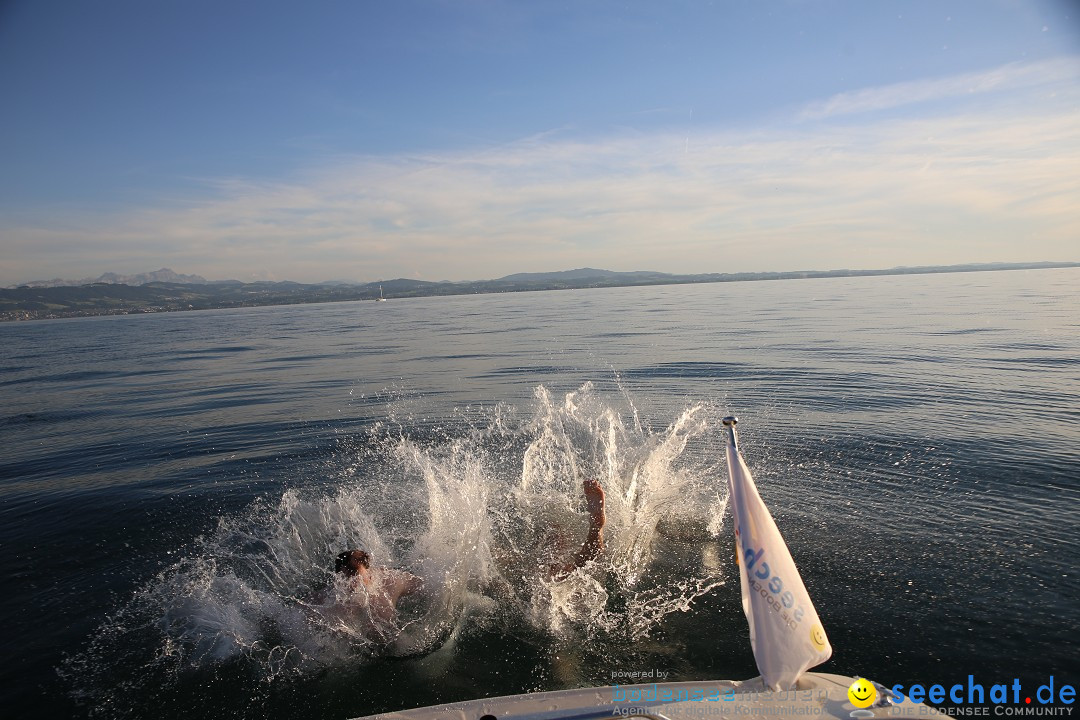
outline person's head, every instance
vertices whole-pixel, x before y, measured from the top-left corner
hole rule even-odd
[[[354,577],[358,575],[365,574],[370,567],[370,556],[365,550],[354,549],[342,553],[337,556],[335,563],[335,572],[344,574],[347,577]]]

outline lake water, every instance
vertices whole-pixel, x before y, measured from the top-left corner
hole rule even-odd
[[[453,297],[0,324],[0,565],[4,578],[3,704],[13,716],[338,718],[483,696],[610,683],[615,672],[661,671],[671,680],[752,677],[755,671],[741,608],[726,493],[720,417],[738,414],[744,455],[791,548],[835,650],[823,671],[867,676],[886,683],[1021,682],[1080,682],[1080,270],[1053,270],[717,284]],[[337,552],[363,545],[379,563],[407,569],[425,579],[425,592],[404,602],[394,642],[375,643],[319,611],[319,594],[334,591],[332,565]],[[584,535],[580,481],[598,476],[608,493],[608,549],[597,565],[555,584],[537,566],[573,551]]]

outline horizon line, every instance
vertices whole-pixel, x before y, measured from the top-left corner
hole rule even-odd
[[[497,278],[478,278],[459,280],[424,280],[405,276],[364,280],[331,279],[313,282],[307,282],[285,279],[263,279],[242,280],[238,278],[207,279],[198,273],[182,273],[167,267],[151,270],[128,273],[109,271],[101,273],[98,278],[110,275],[127,277],[164,272],[204,278],[205,283],[193,283],[177,282],[172,284],[190,284],[194,285],[238,282],[244,284],[271,283],[290,283],[314,286],[341,284],[368,285],[384,282],[406,281],[429,284],[460,284],[494,282],[517,276],[529,276],[558,275],[591,270],[612,275],[634,275],[647,274],[677,278],[731,277],[769,275],[797,275],[835,273],[865,274],[906,273],[916,274],[912,271],[958,272],[1013,268],[1018,269],[1042,267],[1046,268],[1080,266],[1080,261],[1041,260],[1037,261],[1000,261],[955,263],[943,265],[901,265],[884,268],[847,268],[780,270],[756,270],[732,272],[707,272],[683,273],[644,269],[623,271],[586,266],[560,270],[514,272]],[[64,278],[55,278],[47,280],[33,280],[6,286],[1,289],[64,287],[83,287],[94,284],[126,285],[126,283],[108,282],[95,279],[89,282],[71,281]],[[42,286],[43,283],[64,282],[73,284]],[[583,276],[575,279],[584,280],[591,276]]]

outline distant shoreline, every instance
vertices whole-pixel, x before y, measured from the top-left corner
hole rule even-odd
[[[77,286],[0,288],[0,321],[35,320],[282,305],[356,301],[373,301],[379,297],[381,287],[388,300],[405,298],[576,289],[850,277],[862,277],[1069,268],[1080,267],[1080,262],[1039,262],[1035,263],[1003,263],[930,266],[876,270],[842,270],[678,275],[650,271],[618,272],[587,268],[551,273],[523,273],[496,280],[452,282],[434,282],[400,279],[360,284],[334,283],[304,284],[292,282],[267,282],[245,283],[234,281],[195,283],[152,282],[141,285],[128,285],[103,282]]]

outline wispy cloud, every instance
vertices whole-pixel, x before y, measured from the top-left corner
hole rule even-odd
[[[976,76],[996,87],[1021,87],[1025,77],[1037,87],[1017,95],[1009,110],[988,114],[960,105],[927,117],[878,117],[858,125],[822,122],[747,131],[699,131],[688,146],[684,134],[673,132],[581,139],[560,131],[485,150],[341,159],[284,181],[215,180],[200,200],[100,218],[75,217],[0,228],[3,246],[0,284],[54,275],[87,276],[104,270],[135,271],[163,265],[212,277],[264,275],[311,281],[333,278],[374,279],[397,276],[448,279],[492,277],[523,270],[562,269],[584,265],[677,272],[883,266],[993,260],[1075,259],[1080,222],[1075,199],[1080,197],[1080,90],[1060,78],[1068,62],[1022,68],[1011,67]],[[819,118],[919,97],[939,97],[971,82],[973,76],[900,90],[882,89],[849,101],[823,103]],[[1042,81],[1056,67],[1056,86]]]
[[[1048,85],[1080,80],[1080,59],[1067,57],[1033,63],[1012,63],[991,70],[861,89],[835,95],[827,99],[808,104],[800,113],[800,120],[816,120],[838,116],[885,110],[924,102]]]

